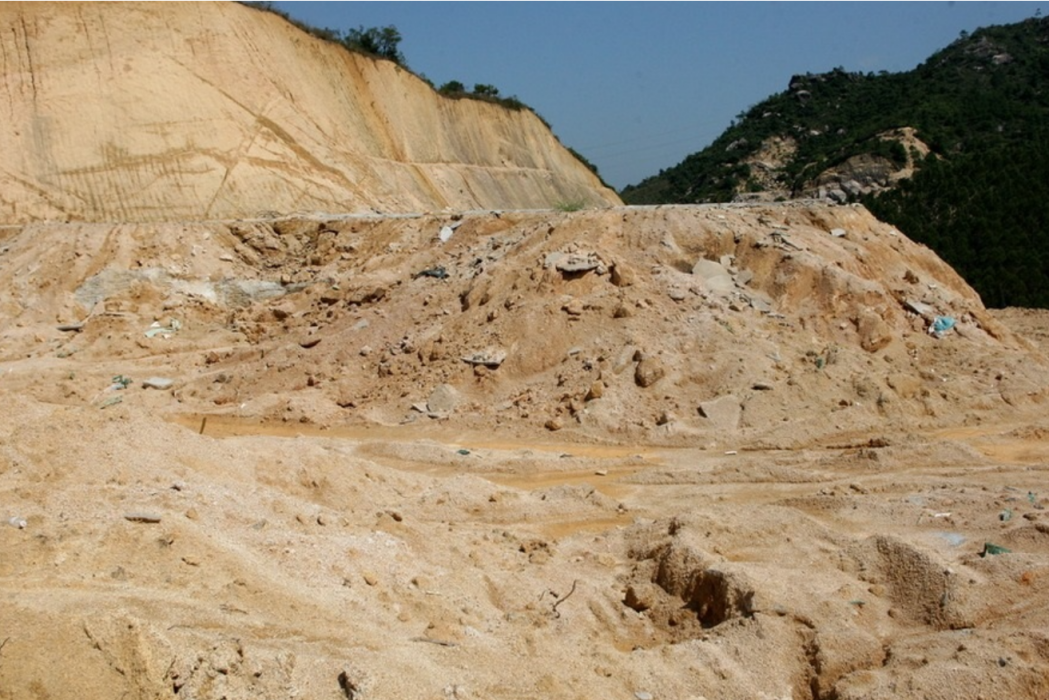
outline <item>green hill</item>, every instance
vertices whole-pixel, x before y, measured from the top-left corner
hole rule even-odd
[[[1049,19],[1034,18],[1012,25],[988,27],[963,36],[909,73],[852,73],[839,68],[828,73],[793,76],[787,90],[765,100],[739,115],[732,125],[708,147],[671,168],[623,190],[621,197],[630,204],[718,202],[753,199],[768,200],[818,196],[845,202],[862,202],[876,215],[934,249],[966,278],[990,307],[1049,305]]]

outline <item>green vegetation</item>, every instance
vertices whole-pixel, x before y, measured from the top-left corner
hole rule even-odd
[[[392,61],[407,69],[407,62],[398,47],[402,38],[396,27],[391,25],[383,28],[368,28],[360,27],[342,32],[336,29],[316,27],[296,19],[275,7],[269,2],[241,2],[246,6],[277,15],[297,28],[321,40],[339,44],[352,51]]]
[[[472,92],[467,91],[464,84],[456,79],[445,83],[437,89],[440,94],[455,99],[467,98],[494,103],[515,111],[524,109],[535,112],[516,96],[506,97],[499,97],[499,88],[486,84],[475,84]]]
[[[405,66],[406,62],[398,47],[402,37],[396,27],[391,25],[383,28],[370,28],[366,29],[362,26],[356,29],[349,29],[342,38],[341,43],[351,50],[356,50],[374,56],[391,60],[400,65]]]
[[[350,29],[343,32],[336,29],[316,27],[296,19],[273,6],[271,2],[241,2],[246,6],[277,15],[299,29],[319,39],[338,44],[351,51],[391,61],[410,71],[406,59],[398,47],[403,37],[395,26]],[[486,84],[475,84],[473,91],[468,93],[461,81],[451,80],[435,90],[448,97],[476,99],[501,105],[509,109],[534,111],[516,96],[500,97],[498,87]],[[433,88],[433,83],[423,76],[413,73]]]
[[[439,89],[439,93],[446,95],[453,95],[467,92],[464,84],[457,80],[453,80],[442,85]]]
[[[556,211],[565,212],[565,213],[579,211],[585,208],[586,205],[584,201],[580,199],[573,199],[575,200],[559,201],[555,206]]]
[[[1012,25],[987,27],[961,37],[911,72],[894,74],[850,73],[840,68],[825,74],[793,76],[786,92],[774,95],[745,111],[710,146],[620,194],[627,203],[720,202],[763,187],[747,163],[769,138],[790,139],[797,149],[775,174],[775,186],[791,197],[812,189],[819,174],[862,153],[884,158],[899,168],[910,155],[899,141],[883,140],[880,135],[902,127],[911,127],[932,152],[924,159],[919,157],[915,177],[890,191],[849,198],[864,203],[874,214],[934,249],[979,292],[987,306],[1049,306],[1049,128],[1049,19],[1034,18]]]

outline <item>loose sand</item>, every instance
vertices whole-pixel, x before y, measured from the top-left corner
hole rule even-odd
[[[860,208],[786,205],[516,212],[158,225],[35,225],[0,232],[0,581],[0,698],[837,698],[1049,698],[1049,446],[1045,401],[1049,313],[1029,310],[990,312],[945,264]],[[935,316],[951,316],[957,325],[940,339],[926,332]]]

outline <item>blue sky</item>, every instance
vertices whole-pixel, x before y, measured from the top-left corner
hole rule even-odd
[[[841,67],[851,71],[908,71],[967,31],[983,26],[1012,23],[1036,15],[1038,2],[447,2],[275,2],[275,7],[311,25],[336,29],[396,25],[402,36],[400,47],[410,68],[438,85],[457,79],[469,88],[478,83],[495,85],[503,96],[517,96],[547,120],[559,138],[595,164],[606,181],[618,189],[655,174],[710,144],[730,123],[734,116],[770,95],[785,90],[792,75]]]

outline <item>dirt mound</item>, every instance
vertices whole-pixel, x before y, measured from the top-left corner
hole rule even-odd
[[[561,213],[501,213],[378,219],[353,217],[174,226],[28,226],[6,239],[1,276],[7,289],[6,357],[48,358],[49,372],[59,372],[69,358],[107,364],[100,376],[162,374],[174,380],[171,394],[144,393],[136,383],[126,397],[179,413],[221,414],[246,420],[290,422],[322,428],[349,424],[448,423],[464,430],[532,434],[544,428],[586,440],[703,445],[714,448],[797,447],[823,440],[850,441],[854,432],[899,430],[983,419],[1045,398],[1045,360],[1031,345],[996,322],[962,280],[930,252],[857,208],[795,205],[676,207]],[[84,402],[109,383],[81,372],[75,379],[29,382],[24,390],[44,400]],[[134,370],[136,360],[149,358],[148,369]],[[934,323],[955,324],[937,335]]]
[[[6,155],[0,178],[0,224],[39,221],[172,221],[253,217],[268,212],[316,211],[395,212],[451,209],[552,207],[561,203],[577,205],[620,204],[618,197],[561,145],[535,113],[477,101],[448,99],[393,62],[368,58],[307,35],[274,14],[226,2],[188,5],[143,3],[4,3],[0,8],[5,116],[0,126],[0,151]]]
[[[977,296],[932,253],[855,207],[785,204],[369,217],[310,217],[186,224],[35,224],[5,231],[0,252],[0,508],[0,697],[285,698],[755,697],[884,698],[907,695],[1042,698],[1049,692],[1049,553],[1044,494],[1046,360],[1039,349],[983,308]],[[1036,315],[1002,315],[1038,332]]]

